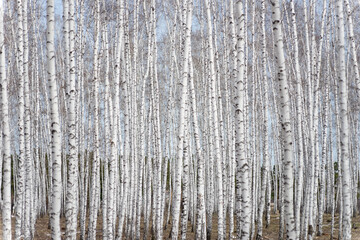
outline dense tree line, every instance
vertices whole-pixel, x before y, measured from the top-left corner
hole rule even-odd
[[[264,239],[264,229],[272,224],[271,214],[279,213],[279,239],[310,239],[323,234],[324,214],[331,214],[331,238],[351,239],[352,218],[358,214],[359,153],[359,110],[360,82],[359,66],[360,4],[353,0],[223,0],[171,0],[167,1],[147,0],[64,0],[60,1],[18,0],[0,0],[1,155],[0,194],[3,239],[33,239],[36,220],[48,215],[52,239],[88,239],[99,237],[97,226],[100,219],[103,239],[179,239],[187,239],[187,233],[194,230],[196,239],[214,239],[214,221],[218,239]],[[66,231],[61,233],[60,218],[66,219]],[[164,233],[166,228],[171,228],[170,235]]]

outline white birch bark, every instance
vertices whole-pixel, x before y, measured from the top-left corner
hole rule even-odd
[[[51,143],[52,151],[52,181],[53,187],[52,192],[50,214],[50,222],[52,235],[52,239],[60,239],[60,218],[61,196],[62,189],[61,168],[61,142],[60,121],[58,103],[57,85],[55,73],[55,49],[54,34],[55,30],[54,7],[54,0],[47,0],[47,65],[48,79],[50,94],[49,98],[50,102],[51,118],[51,131],[52,139]]]
[[[197,166],[197,193],[196,216],[196,235],[198,239],[207,239],[202,233],[203,231],[205,234],[206,224],[205,201],[205,190],[204,186],[205,182],[205,163],[201,147],[200,138],[198,118],[198,112],[196,104],[196,100],[194,84],[193,77],[191,74],[189,77],[190,88],[191,106],[191,114],[193,118],[194,139],[195,141],[198,165]],[[189,57],[190,65],[190,73],[192,66],[192,59],[193,58]]]
[[[25,147],[25,210],[25,220],[24,231],[25,229],[24,237],[28,239],[32,236],[31,230],[32,226],[32,215],[34,210],[33,207],[33,174],[32,170],[33,168],[33,164],[31,140],[31,121],[30,117],[31,113],[30,107],[30,93],[29,70],[29,48],[28,27],[27,14],[28,8],[27,1],[23,1],[23,9],[22,7],[23,15],[23,48],[24,46],[23,64],[24,93],[25,119],[24,125]]]
[[[109,130],[111,131],[110,136],[110,147],[109,170],[109,186],[108,193],[107,216],[107,239],[112,240],[114,237],[115,226],[114,219],[114,215],[115,217],[114,211],[115,211],[114,207],[116,187],[115,183],[116,163],[118,155],[117,154],[117,145],[118,147],[117,138],[117,122],[115,121],[114,114],[113,99],[110,92],[108,96],[108,106]],[[115,79],[113,84],[114,88],[118,88],[118,84],[115,83],[119,80]],[[107,53],[107,69],[109,66],[109,57],[110,53]],[[110,91],[110,89],[107,90]]]
[[[296,88],[296,97],[297,119],[297,126],[298,148],[298,168],[297,173],[298,175],[297,182],[295,208],[295,218],[296,234],[296,238],[300,238],[301,229],[300,228],[300,214],[302,198],[303,188],[303,167],[304,161],[303,163],[304,158],[303,153],[303,143],[302,116],[303,112],[302,107],[302,94],[301,79],[299,59],[298,41],[297,32],[296,12],[295,11],[294,2],[293,0],[290,2],[292,25],[293,23],[294,49],[295,70]]]
[[[25,178],[24,174],[25,154],[25,148],[24,125],[24,95],[23,64],[23,37],[22,4],[22,0],[17,0],[18,25],[17,36],[18,40],[17,49],[17,62],[18,66],[19,88],[18,90],[19,94],[18,105],[19,117],[18,121],[19,135],[19,154],[17,168],[17,175],[16,204],[16,212],[15,235],[15,239],[19,239],[22,235],[23,231],[22,225],[24,224],[23,219],[24,219],[23,206],[24,197],[23,195],[25,190],[24,185]]]
[[[324,213],[325,197],[325,167],[327,163],[328,153],[327,155],[328,149],[328,122],[327,124],[328,118],[328,100],[329,102],[328,93],[328,88],[326,84],[325,86],[324,101],[324,105],[323,109],[324,113],[323,125],[322,127],[323,131],[322,144],[322,153],[321,162],[320,177],[320,181],[319,204],[319,208],[318,213],[319,211],[317,235],[320,236],[323,234],[323,217]]]
[[[79,0],[78,2],[77,29],[76,44],[79,48],[79,51],[77,51],[77,67],[78,97],[78,112],[77,116],[78,132],[78,142],[79,146],[78,148],[78,152],[80,156],[79,165],[79,179],[78,183],[79,189],[79,215],[80,238],[83,239],[85,238],[85,225],[86,211],[85,207],[86,203],[85,197],[87,189],[85,183],[85,171],[86,173],[85,164],[85,127],[85,123],[83,123],[85,112],[85,91],[83,90],[84,86],[84,43],[83,32],[84,18],[83,14],[84,8],[84,0]]]
[[[345,34],[344,25],[343,2],[342,0],[338,0],[336,6],[336,13],[338,20],[337,24],[338,32],[337,30],[338,44],[338,72],[339,104],[340,116],[341,162],[342,184],[342,192],[343,214],[342,212],[343,218],[341,224],[343,229],[342,238],[345,240],[351,239],[351,179],[350,164],[349,141],[349,130],[348,97],[348,91],[346,73],[345,50]]]
[[[184,145],[184,151],[183,164],[182,185],[182,195],[181,204],[182,208],[181,215],[181,222],[180,224],[181,232],[180,232],[182,240],[186,240],[187,227],[188,223],[189,207],[190,200],[189,192],[190,194],[189,187],[189,172],[190,158],[189,154],[190,150],[189,139],[189,126],[188,122],[189,112],[188,99],[190,98],[187,98],[186,106],[185,119],[185,125],[184,132],[185,130]],[[189,58],[191,58],[191,55],[189,55]]]
[[[129,55],[130,57],[129,48],[129,35],[128,22],[129,20],[128,15],[128,11],[125,11],[124,18],[124,49],[123,53],[124,61],[124,70],[122,76],[122,88],[124,101],[125,105],[124,116],[124,133],[125,137],[124,142],[124,155],[121,161],[121,172],[122,176],[121,183],[122,192],[121,201],[118,229],[118,234],[117,238],[121,239],[123,235],[123,229],[127,214],[130,180],[129,172],[130,170],[129,164],[130,162],[130,126],[130,99],[129,92],[130,76]]]
[[[172,224],[171,237],[173,239],[178,239],[179,223],[180,206],[181,194],[181,177],[182,173],[183,165],[182,161],[184,152],[185,124],[185,116],[187,109],[186,103],[188,98],[188,78],[189,64],[188,64],[190,53],[191,36],[192,18],[192,1],[188,1],[183,10],[183,14],[186,15],[186,20],[183,24],[184,32],[184,51],[182,67],[182,73],[180,83],[181,95],[180,112],[177,153],[176,158],[177,164],[175,176],[175,190],[173,200]]]
[[[229,208],[231,218],[230,221],[230,236],[232,236],[234,229],[234,219],[233,215],[234,209],[236,203],[235,186],[234,181],[235,175],[234,177],[236,167],[235,164],[236,155],[235,150],[235,123],[234,118],[231,123],[232,140],[231,149],[231,165],[230,170],[231,192],[232,199],[230,209]],[[231,36],[231,82],[235,83],[237,78],[237,50],[236,48],[237,40],[235,28],[234,7],[234,2],[230,0],[229,7],[229,25]],[[231,87],[232,89],[233,85],[232,83]]]
[[[221,152],[219,128],[218,107],[218,98],[216,88],[215,56],[214,52],[213,35],[212,18],[209,1],[205,0],[205,4],[207,20],[208,40],[208,53],[210,73],[209,79],[210,81],[210,96],[212,108],[213,120],[213,130],[215,146],[214,147],[215,154],[216,178],[217,188],[218,218],[218,239],[224,239],[224,204],[223,187],[222,164],[222,159]]]
[[[153,72],[154,102],[154,130],[156,141],[156,151],[157,155],[155,158],[155,167],[156,167],[154,180],[155,184],[155,192],[157,201],[155,207],[156,210],[155,215],[156,219],[155,228],[156,239],[162,239],[162,225],[161,218],[162,220],[161,212],[162,214],[161,205],[162,200],[161,189],[162,191],[161,184],[162,162],[161,130],[160,109],[159,89],[157,65],[158,65],[157,56],[157,46],[156,23],[157,25],[156,17],[157,19],[156,10],[156,1],[152,0],[151,15],[151,20],[152,26],[149,27],[152,29],[153,47]]]
[[[280,96],[280,112],[281,134],[281,139],[283,143],[282,163],[284,168],[283,174],[284,188],[284,213],[287,239],[296,239],[296,236],[294,220],[293,197],[293,149],[292,145],[293,137],[291,126],[290,109],[290,104],[289,87],[287,77],[284,53],[284,46],[283,41],[280,9],[279,0],[271,1],[270,2],[272,6],[272,16],[275,50],[275,54],[277,61],[277,78],[279,86]]]
[[[237,226],[236,224],[237,238],[240,239],[249,239],[250,235],[251,219],[250,183],[250,172],[248,162],[246,156],[246,149],[245,139],[246,135],[245,128],[245,98],[246,93],[245,84],[246,84],[244,76],[245,70],[244,56],[245,52],[244,48],[245,40],[245,27],[243,5],[241,1],[237,1],[236,6],[238,18],[237,19],[237,26],[238,30],[237,35],[237,58],[238,72],[235,87],[236,91],[235,104],[235,132],[236,138],[235,142],[236,160],[236,218]]]
[[[349,0],[344,0],[345,5],[347,14],[348,28],[348,33],[349,41],[350,45],[351,57],[353,63],[353,67],[352,70],[354,71],[355,75],[355,82],[357,86],[357,92],[359,97],[360,93],[360,76],[358,63],[357,58],[356,45],[354,32],[353,19],[352,20],[353,13],[350,6]]]
[[[132,196],[133,198],[132,202],[131,229],[131,237],[134,238],[137,232],[140,231],[140,228],[137,230],[137,212],[139,204],[138,200],[140,187],[139,171],[140,167],[139,152],[140,148],[138,148],[139,141],[138,136],[139,132],[138,119],[138,107],[137,100],[138,92],[137,94],[138,86],[138,58],[138,1],[134,1],[134,17],[133,15],[134,22],[133,46],[132,71],[133,84],[131,84],[132,106],[132,139],[133,143],[132,146],[133,152],[132,154],[134,171],[133,178]]]
[[[152,110],[151,103],[148,104],[150,104],[148,116],[148,134],[147,138],[148,142],[147,147],[146,171],[146,185],[145,206],[144,217],[145,221],[144,240],[147,239],[148,235],[150,222],[151,204],[152,203],[151,198],[152,175],[152,163],[150,146],[149,146],[151,142],[151,127],[150,120],[152,116]]]
[[[263,214],[265,205],[266,197],[266,191],[268,183],[270,163],[269,159],[268,146],[268,120],[270,117],[268,113],[268,83],[267,72],[266,49],[266,42],[265,19],[266,11],[265,4],[265,0],[262,0],[261,5],[262,11],[261,9],[262,39],[262,64],[263,82],[262,84],[264,89],[263,112],[264,119],[263,120],[263,163],[262,174],[261,191],[259,209],[257,235],[257,239],[262,239],[263,218]]]
[[[124,14],[123,1],[121,0],[119,3],[119,24],[117,28],[118,33],[116,41],[115,65],[114,88],[114,96],[113,113],[114,111],[113,120],[112,136],[111,151],[110,170],[109,175],[109,196],[108,215],[109,220],[108,227],[109,231],[108,238],[113,240],[115,233],[115,227],[116,215],[115,211],[117,202],[115,198],[116,198],[117,194],[116,187],[117,185],[116,180],[118,179],[117,175],[118,163],[118,146],[121,145],[121,132],[119,132],[120,114],[119,115],[120,99],[120,71],[120,67],[121,52],[123,48],[123,42],[124,28],[123,24]],[[110,217],[114,217],[111,220]]]
[[[4,30],[4,1],[2,0],[0,2],[0,72],[1,100],[2,122],[2,146],[1,156],[3,176],[2,179],[2,196],[0,200],[2,200],[2,238],[12,240],[11,208],[11,147],[10,142],[11,140],[9,118],[8,90],[8,80],[6,72],[5,51]]]
[[[98,56],[98,52],[100,29],[100,4],[99,0],[97,0],[94,7],[95,13],[95,31],[94,42],[93,65],[93,78],[92,83],[93,87],[92,91],[93,103],[93,110],[94,120],[93,118],[94,132],[93,134],[94,138],[94,153],[92,167],[91,185],[90,206],[90,212],[88,230],[88,239],[95,239],[96,235],[96,230],[98,210],[97,202],[99,199],[99,177],[100,179],[99,172],[100,159],[99,152],[99,117],[98,110],[99,112],[98,93],[98,80],[98,65],[99,61]]]
[[[144,206],[142,209],[142,201],[146,199],[146,184],[142,182],[144,178],[145,181],[145,171],[144,173],[146,156],[145,151],[145,140],[146,136],[145,129],[145,116],[146,118],[145,109],[145,105],[146,97],[145,99],[146,84],[149,72],[149,62],[147,64],[145,75],[143,76],[143,80],[141,90],[141,96],[140,119],[140,127],[139,125],[140,133],[140,141],[139,172],[140,176],[139,178],[138,201],[137,206],[137,210],[136,229],[140,229],[140,227],[142,212],[144,213],[144,220],[145,218],[146,209]],[[140,239],[140,231],[137,231],[136,235],[136,239]],[[147,60],[149,61],[149,56]],[[145,203],[146,205],[146,200]]]
[[[75,4],[74,0],[69,0],[69,15],[67,21],[69,28],[69,50],[68,54],[69,62],[69,67],[68,71],[70,76],[68,84],[68,113],[67,117],[68,141],[69,153],[68,164],[68,168],[66,200],[66,239],[75,239],[77,230],[77,211],[78,213],[77,204],[78,197],[77,194],[78,166],[77,145],[76,134],[75,130],[76,126],[76,93],[75,80],[76,76],[75,49]]]

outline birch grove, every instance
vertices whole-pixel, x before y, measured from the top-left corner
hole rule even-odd
[[[360,153],[360,68],[360,3],[355,0],[221,0],[143,0],[60,0],[0,0],[0,147],[0,213],[1,239],[289,239],[360,239],[359,161]]]

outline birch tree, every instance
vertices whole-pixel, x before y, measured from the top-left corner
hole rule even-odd
[[[98,204],[100,187],[99,174],[100,163],[99,150],[99,123],[98,104],[99,106],[98,97],[98,60],[99,62],[98,53],[100,30],[100,1],[96,0],[94,8],[95,14],[95,25],[94,32],[95,30],[94,42],[93,65],[93,69],[92,94],[94,103],[93,112],[94,118],[93,122],[94,128],[94,153],[92,167],[91,185],[90,206],[91,207],[90,211],[88,231],[89,231],[88,236],[89,239],[93,239],[96,238],[96,230],[98,211]]]
[[[18,41],[17,62],[19,82],[19,87],[18,91],[19,99],[18,109],[19,113],[18,123],[19,133],[19,154],[17,170],[17,186],[16,197],[17,201],[16,212],[16,216],[15,239],[20,238],[23,232],[22,226],[24,223],[23,217],[24,213],[23,210],[24,192],[25,178],[24,174],[25,156],[25,148],[24,125],[24,90],[23,67],[23,22],[22,18],[23,14],[22,9],[22,1],[18,0],[17,3],[18,23],[17,28],[18,26],[17,35]]]
[[[245,29],[243,5],[241,1],[237,1],[236,6],[238,18],[237,19],[237,63],[238,69],[235,87],[236,91],[235,104],[235,132],[236,138],[235,142],[236,160],[236,207],[237,237],[240,239],[249,239],[250,235],[251,216],[250,187],[249,177],[250,171],[246,155],[246,144],[245,139],[246,135],[245,128],[245,103],[246,91],[245,84],[246,84],[244,76],[245,72],[244,54],[245,54],[244,46],[245,42]]]
[[[69,148],[68,171],[66,201],[66,235],[68,239],[72,239],[76,238],[77,220],[77,212],[78,214],[77,205],[77,183],[78,175],[77,177],[78,167],[78,158],[77,154],[75,126],[76,112],[75,113],[76,105],[76,95],[75,82],[76,74],[75,51],[75,4],[74,0],[69,0],[69,17],[66,23],[69,27],[69,69],[68,68],[70,79],[69,78],[68,97],[68,140]]]
[[[342,188],[343,214],[343,219],[341,223],[343,228],[343,232],[342,239],[351,239],[351,182],[349,146],[349,128],[348,99],[348,91],[346,74],[345,55],[345,43],[344,22],[343,5],[343,1],[338,0],[336,6],[337,21],[338,47],[338,79],[339,98],[340,122],[341,156],[341,160]]]
[[[280,5],[278,0],[270,1],[272,8],[272,15],[274,39],[275,53],[277,64],[277,78],[280,96],[280,115],[281,137],[283,148],[282,159],[282,163],[284,166],[283,178],[284,186],[284,210],[287,239],[296,239],[295,225],[294,223],[293,190],[293,150],[292,145],[293,137],[290,114],[290,105],[289,86],[287,76],[284,53],[284,49],[280,10]]]
[[[54,0],[47,0],[47,48],[47,72],[50,95],[49,96],[51,115],[51,129],[52,169],[52,185],[51,198],[50,221],[52,235],[52,239],[60,239],[60,217],[61,195],[62,189],[61,166],[61,138],[60,125],[58,101],[58,90],[55,73],[55,58],[54,35],[55,20],[54,17]]]
[[[209,78],[210,82],[210,100],[212,109],[213,117],[213,133],[214,134],[215,150],[214,148],[215,153],[216,177],[218,196],[218,238],[223,240],[224,236],[224,210],[223,206],[224,204],[223,187],[222,170],[221,161],[222,163],[221,155],[220,142],[219,127],[218,106],[217,101],[216,80],[215,65],[215,61],[213,41],[213,29],[211,19],[211,13],[209,1],[205,0],[205,4],[207,20],[208,40],[208,51],[210,74]]]
[[[11,156],[10,133],[8,95],[8,82],[6,70],[6,57],[4,35],[4,1],[0,1],[0,60],[1,90],[2,124],[2,150],[3,148],[2,157],[3,157],[2,162],[3,177],[2,192],[2,235],[3,239],[12,239],[11,209]]]
[[[184,5],[183,13],[186,17],[186,22],[183,23],[184,43],[184,52],[182,65],[183,69],[182,70],[180,86],[181,90],[181,100],[178,136],[178,140],[177,153],[176,157],[177,165],[175,176],[175,194],[173,198],[172,226],[171,235],[171,239],[178,239],[179,223],[180,206],[181,188],[182,163],[184,151],[187,151],[184,149],[185,127],[185,117],[187,110],[186,104],[188,97],[188,78],[190,49],[191,39],[192,15],[192,1],[187,1]]]

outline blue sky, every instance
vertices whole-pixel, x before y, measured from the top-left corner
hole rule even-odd
[[[55,2],[55,13],[58,14],[62,15],[62,0],[57,0],[53,1]]]

